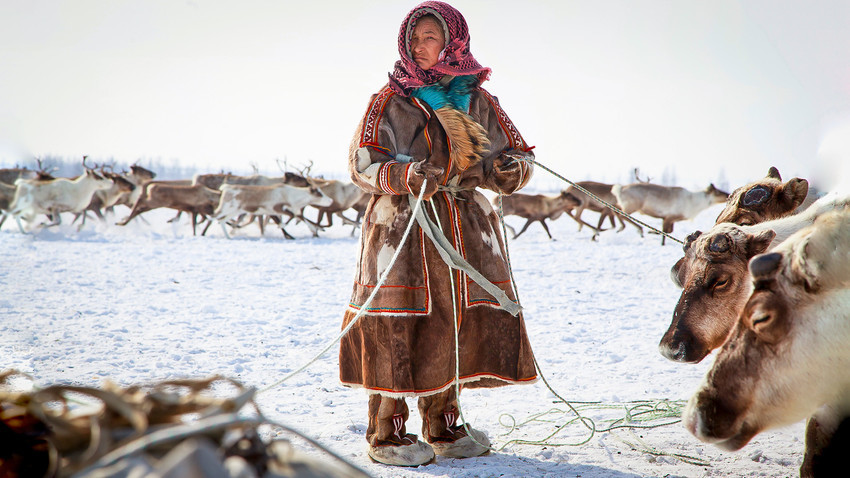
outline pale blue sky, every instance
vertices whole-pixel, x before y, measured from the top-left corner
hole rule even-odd
[[[677,184],[694,189],[725,178],[734,186],[763,176],[772,164],[786,177],[836,176],[836,167],[826,157],[847,163],[850,138],[850,2],[843,0],[688,1],[684,0],[476,1],[451,2],[468,18],[475,57],[494,71],[485,87],[498,97],[542,162],[573,180],[627,182],[634,166],[657,182],[674,176]],[[129,162],[142,158],[174,159],[212,169],[246,170],[251,163],[270,169],[285,156],[292,165],[314,161],[314,171],[345,173],[349,140],[371,94],[382,87],[397,55],[396,38],[400,22],[416,1],[328,2],[164,0],[2,0],[0,12],[0,163],[27,163],[35,155],[110,157]]]

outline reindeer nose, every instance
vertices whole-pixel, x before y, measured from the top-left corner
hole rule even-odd
[[[663,341],[659,344],[659,351],[663,356],[672,361],[679,362],[689,362],[688,357],[688,348],[686,342],[682,340],[672,341],[670,344]]]

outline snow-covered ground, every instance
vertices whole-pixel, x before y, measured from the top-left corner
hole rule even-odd
[[[125,385],[182,377],[204,378],[218,373],[262,389],[304,364],[337,336],[344,307],[351,291],[359,234],[350,235],[351,227],[336,225],[314,239],[302,224],[287,228],[298,240],[284,240],[274,227],[262,237],[253,225],[227,241],[215,225],[205,237],[193,237],[188,222],[166,223],[172,212],[152,211],[125,227],[91,222],[80,232],[68,225],[23,236],[11,220],[0,231],[0,369],[14,368],[33,375],[40,386],[62,382],[99,387],[106,379]],[[578,232],[576,223],[565,216],[549,225],[555,241],[550,241],[538,224],[508,246],[531,341],[545,379],[562,396],[571,401],[600,401],[615,408],[592,407],[581,412],[598,421],[621,416],[628,401],[687,400],[714,358],[693,366],[671,363],[659,354],[656,347],[670,320],[679,292],[669,279],[669,269],[682,254],[680,245],[669,241],[663,248],[657,235],[640,238],[631,226],[623,232],[606,231],[593,243],[588,229]],[[337,346],[304,372],[258,395],[258,403],[268,417],[297,428],[375,476],[434,477],[669,477],[796,476],[802,458],[804,423],[760,434],[740,452],[728,453],[698,441],[678,423],[658,428],[598,433],[582,446],[509,445],[500,452],[465,460],[439,458],[433,463],[419,468],[394,468],[372,463],[365,453],[366,393],[342,387],[337,380]],[[497,448],[512,439],[541,440],[573,416],[556,413],[506,434],[511,417],[519,423],[550,409],[565,409],[541,381],[532,385],[462,392],[461,409],[469,423],[487,432]],[[674,235],[680,238],[697,229],[708,229],[721,208],[715,205],[691,221],[677,223]],[[575,444],[589,436],[585,427],[574,423],[549,441]],[[417,434],[421,423],[412,399],[409,429]],[[670,457],[677,453],[708,462],[709,466],[690,464]],[[642,443],[663,455],[638,452],[626,443]],[[506,221],[518,229],[524,221],[511,216]],[[640,217],[658,227],[661,220]]]

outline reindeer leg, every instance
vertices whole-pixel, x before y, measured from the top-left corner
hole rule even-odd
[[[674,224],[677,219],[675,218],[666,218],[663,220],[662,229],[664,233],[670,234],[673,232]],[[665,243],[666,235],[662,235],[662,247]]]
[[[85,224],[87,218],[87,214],[86,211],[83,211],[82,214],[82,220],[80,224],[77,228],[77,232],[80,232],[83,228]],[[72,224],[73,226],[73,222],[72,220]]]
[[[522,233],[524,233],[531,223],[535,221],[533,219],[529,219],[520,231],[520,232],[515,235],[513,239],[517,239]]]
[[[323,230],[325,229],[320,226],[312,222],[302,215],[299,215],[299,219],[305,222],[305,223],[311,230],[313,234],[313,237],[319,237],[318,232],[320,229]]]
[[[284,226],[286,224],[281,224],[280,228],[285,238],[288,239],[292,240],[295,238],[289,234],[285,229]]]
[[[567,215],[577,222],[579,225],[579,231],[581,230],[583,225],[589,227],[594,230],[598,232],[597,228],[589,224],[583,220],[574,216],[571,211],[567,211]]]
[[[550,239],[551,240],[555,240],[550,233],[548,227],[545,222],[545,218],[539,221],[543,227],[547,234]]]
[[[231,239],[231,238],[226,228],[226,223],[228,218],[226,216],[222,216],[218,218],[216,218],[220,225],[224,235],[227,239]]]
[[[823,406],[808,419],[805,435],[805,450],[804,457],[800,470],[800,478],[812,478],[818,476],[829,476],[844,463],[850,439],[850,419],[828,406]]]
[[[22,234],[26,234],[26,232],[21,222],[20,216],[19,215],[15,215],[14,218],[18,226],[20,231]]]
[[[581,220],[581,216],[585,208],[586,207],[582,204],[577,210],[575,216],[573,217],[578,223],[578,229],[580,232],[582,228],[585,223]]]

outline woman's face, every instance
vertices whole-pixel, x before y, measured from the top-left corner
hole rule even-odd
[[[410,51],[413,58],[417,65],[424,70],[429,70],[438,62],[438,58],[445,45],[445,39],[443,31],[441,27],[437,22],[430,18],[424,18],[417,21],[413,31],[410,43]]]

